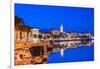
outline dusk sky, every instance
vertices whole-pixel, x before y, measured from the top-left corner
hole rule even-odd
[[[60,24],[62,23],[64,27],[64,31],[67,32],[87,32],[94,33],[94,9],[92,8],[88,8],[72,7],[67,7],[61,6],[63,7],[57,6],[52,6],[42,5],[26,4],[15,4],[15,16],[17,16],[23,19],[26,24],[27,25],[33,27],[35,27],[41,29],[49,29],[54,28],[59,30]]]

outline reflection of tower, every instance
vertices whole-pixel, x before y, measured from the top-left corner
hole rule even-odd
[[[63,32],[63,24],[61,24],[60,27],[60,32]]]
[[[64,48],[60,49],[60,53],[62,57],[64,54],[64,49],[62,49]]]

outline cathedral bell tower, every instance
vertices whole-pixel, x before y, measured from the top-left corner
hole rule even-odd
[[[63,24],[61,24],[60,27],[60,32],[64,33],[62,32],[64,32],[63,29]]]

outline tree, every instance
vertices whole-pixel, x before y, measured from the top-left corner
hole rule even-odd
[[[19,30],[20,32],[20,36],[21,34],[21,32],[26,32],[27,34],[27,42],[28,40],[28,33],[29,33],[31,28],[29,26],[25,25],[24,21],[20,18],[17,16],[15,16],[15,30]],[[21,36],[20,37],[21,39]]]

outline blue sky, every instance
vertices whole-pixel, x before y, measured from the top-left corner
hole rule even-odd
[[[59,30],[59,29],[61,22],[64,26],[64,31],[69,32],[87,32],[94,33],[94,8],[88,8],[74,7],[54,6],[42,5],[26,4],[17,4],[19,3],[15,4],[15,16],[17,16],[23,19],[25,23],[29,26],[34,27],[41,29],[49,29],[54,28]]]

